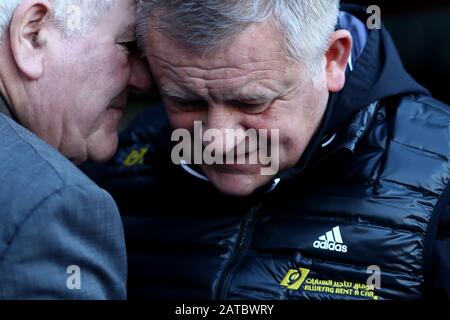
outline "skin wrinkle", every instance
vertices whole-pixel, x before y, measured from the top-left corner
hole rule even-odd
[[[95,161],[107,161],[117,149],[118,135],[117,128],[122,112],[118,108],[125,108],[129,86],[142,91],[148,90],[151,85],[151,78],[143,62],[137,57],[130,55],[122,43],[134,41],[134,30],[135,0],[121,0],[105,14],[100,22],[89,27],[89,32],[71,37],[66,36],[58,27],[47,22],[40,25],[39,34],[39,45],[30,53],[43,58],[32,63],[42,62],[42,73],[35,79],[30,79],[24,74],[25,68],[15,65],[15,58],[11,54],[10,42],[5,42],[8,47],[0,47],[2,54],[0,58],[3,66],[1,72],[2,94],[11,93],[11,88],[18,88],[8,100],[16,113],[20,123],[51,145],[76,164],[80,164],[89,159]],[[28,40],[22,39],[23,44]],[[24,35],[15,35],[16,38]]]
[[[46,99],[41,95],[37,95],[37,98],[32,100],[29,108],[25,108],[23,111],[26,115],[25,119],[32,119],[32,123],[28,122],[24,125],[35,126],[40,129],[36,134],[44,134],[49,131],[52,132],[56,132],[57,134],[51,137],[51,144],[59,147],[61,143],[61,138],[63,130],[63,115],[56,112],[57,108],[55,105],[48,105],[48,107],[51,111],[54,116],[50,119],[45,119],[39,111],[40,110],[40,106],[46,103]],[[29,92],[36,92],[41,90],[37,82],[33,82],[30,86]],[[51,88],[47,83],[44,90],[48,92],[52,92]]]
[[[214,99],[215,94],[211,94],[211,92],[215,91],[215,87],[222,88],[225,81],[229,82],[233,82],[241,80],[248,80],[243,84],[235,85],[239,88],[237,92],[238,97],[243,96],[242,91],[246,89],[249,86],[253,86],[253,82],[257,81],[265,85],[265,89],[257,88],[257,90],[261,91],[263,95],[272,96],[271,100],[280,95],[280,93],[285,90],[279,86],[265,83],[265,81],[270,82],[274,82],[279,84],[283,84],[283,88],[287,86],[281,81],[273,79],[273,70],[267,69],[256,70],[250,74],[244,71],[246,73],[231,79],[228,77],[220,78],[214,77],[214,73],[210,75],[209,74],[204,78],[193,76],[189,76],[190,82],[181,82],[177,79],[170,77],[171,80],[176,83],[179,87],[184,88],[188,87],[191,82],[197,84],[190,91],[193,89],[200,91],[205,90],[210,93],[208,95],[209,99]],[[178,69],[165,63],[162,63],[171,76],[177,77],[177,73],[188,76],[190,72],[184,72],[184,68],[178,72],[174,69]],[[194,69],[200,73],[207,71],[217,71],[217,69],[210,69],[202,70],[198,68],[189,68],[194,71]],[[172,89],[163,87],[162,92],[170,92],[177,91]],[[270,77],[262,78],[257,75],[260,73],[265,76],[270,74]],[[225,68],[228,70],[240,70],[242,69],[230,68]],[[183,98],[183,94],[178,92],[179,97]],[[193,92],[193,95],[198,96],[202,96],[197,93]],[[265,94],[270,90],[272,93]],[[223,68],[218,70],[225,70]],[[165,97],[170,96],[166,94]],[[185,91],[183,88],[181,91]]]
[[[190,112],[188,117],[186,112],[178,111],[176,107],[167,101],[169,117],[175,128],[183,127],[190,128],[194,120],[205,120],[205,128],[213,128],[216,124],[228,128],[241,128],[245,130],[249,128],[279,129],[283,126],[277,122],[286,117],[284,108],[275,105],[280,104],[279,97],[283,94],[299,87],[296,74],[301,74],[302,64],[295,64],[296,72],[287,73],[291,67],[286,60],[272,53],[282,54],[282,50],[262,50],[258,52],[248,47],[248,51],[234,50],[240,54],[233,57],[231,50],[225,50],[213,58],[207,56],[198,58],[182,51],[177,51],[182,57],[176,55],[169,58],[166,51],[162,54],[149,50],[154,53],[148,57],[150,65],[155,73],[159,86],[168,90],[173,90],[174,83],[186,91],[194,91],[195,95],[200,95],[208,105],[201,113]],[[203,167],[202,168],[213,184],[225,193],[247,194],[270,178],[259,175],[258,167],[250,167],[242,171],[227,171],[226,167]],[[226,103],[231,99],[238,99],[246,91],[270,92],[274,97],[270,107],[254,116],[248,115],[244,111]],[[299,148],[290,136],[283,136],[283,143],[291,151]],[[299,158],[295,155],[301,151],[297,151],[289,162],[296,162]],[[254,61],[242,59],[242,55]],[[161,39],[157,38],[151,41],[155,43]],[[156,49],[165,48],[164,43]],[[185,68],[190,62],[192,67]],[[177,68],[178,64],[185,67]],[[174,48],[168,48],[173,53]],[[296,136],[305,136],[297,133]],[[168,58],[158,59],[162,56]],[[282,106],[286,104],[281,102]]]
[[[199,76],[191,76],[189,77],[191,80],[208,81],[218,82],[216,81],[230,80],[226,77],[222,78],[213,77],[215,76],[211,75],[206,78],[203,78]],[[259,70],[254,72],[250,77],[252,80],[256,80],[257,79],[256,75],[260,73],[267,74],[265,73],[271,74],[264,80],[277,81],[279,80],[272,80],[273,70],[266,69],[268,70],[266,70]],[[172,69],[177,69],[169,66],[167,66],[167,71],[176,76],[177,72]],[[234,79],[244,79],[249,77],[247,73],[240,76],[234,77]],[[184,74],[188,74],[186,71],[186,73],[182,72]]]
[[[211,89],[211,88],[215,87],[215,82],[219,83],[223,80],[231,81],[225,77],[223,78],[217,78],[216,73],[232,70],[243,70],[242,75],[234,78],[234,80],[250,78],[245,84],[239,86],[242,90],[252,81],[258,80],[261,81],[266,80],[273,81],[273,70],[264,68],[259,70],[255,70],[252,74],[242,69],[249,66],[257,66],[249,69],[256,69],[259,64],[266,64],[268,63],[273,64],[281,61],[278,60],[270,61],[254,61],[242,64],[239,69],[227,67],[211,68],[207,68],[203,69],[186,66],[179,67],[179,64],[170,65],[167,60],[158,55],[153,54],[153,59],[160,60],[162,65],[164,65],[169,72],[176,75],[177,71],[173,69],[181,69],[180,74],[189,74],[189,71],[196,71],[200,74],[206,71],[215,71],[210,76],[208,73],[205,79],[195,76],[191,76],[189,77],[191,81],[197,80],[202,83],[195,86],[195,89],[200,90],[204,88],[210,93],[215,90]],[[189,83],[181,83],[171,78],[175,82],[182,87],[189,87]],[[262,79],[258,77],[259,72],[263,74],[267,73],[267,79]],[[279,89],[265,88],[272,91],[278,92],[283,90]],[[210,98],[214,100],[214,95],[209,94]],[[214,79],[209,83],[203,84],[209,80]],[[278,72],[285,72],[285,70],[281,70]],[[242,95],[239,91],[238,96]],[[277,92],[274,97],[279,95]],[[276,82],[282,82],[277,80],[276,80]]]
[[[178,68],[199,69],[196,67],[194,67],[187,65],[176,63],[172,63],[168,60],[159,55],[153,53],[147,56],[153,59],[158,59],[159,61],[164,63],[171,67]],[[233,70],[237,68],[233,67],[213,67],[207,68],[209,67],[205,66],[203,68],[208,71],[215,70],[228,70],[230,69]],[[266,63],[266,61],[253,61],[251,62],[241,63],[240,67],[245,67],[249,65],[252,65]],[[279,60],[275,59],[270,61],[270,62],[275,63],[286,62],[283,60]],[[243,56],[243,58],[247,59],[250,57],[246,56]],[[270,71],[272,70],[268,69],[266,70]]]
[[[172,38],[155,30],[150,27],[147,52],[151,52],[147,58],[157,84],[161,91],[170,123],[174,129],[185,129],[194,134],[194,123],[201,120],[203,129],[215,129],[225,133],[227,129],[242,130],[253,129],[257,132],[261,130],[279,130],[279,172],[296,165],[302,154],[321,123],[326,109],[330,91],[341,90],[345,81],[345,70],[351,46],[351,36],[343,31],[334,32],[332,41],[333,54],[323,56],[320,71],[314,79],[311,75],[310,70],[303,62],[296,61],[285,55],[282,37],[274,30],[270,23],[253,24],[238,34],[223,47],[216,48],[204,55],[192,52]],[[257,188],[270,182],[277,175],[265,176],[261,174],[262,163],[253,165],[248,164],[242,165],[201,164],[200,168],[218,190],[224,193],[237,196],[245,196],[250,194]],[[242,142],[246,135],[240,134],[230,145],[215,141],[204,143],[202,147],[217,145],[213,149],[220,154],[225,154]],[[268,100],[253,110],[246,109],[244,95],[261,96]],[[169,95],[171,93],[186,98],[187,107]]]
[[[289,88],[285,88],[285,90],[280,90],[282,89],[278,88],[274,90],[267,87],[267,85],[265,89],[257,88],[262,92],[266,91],[264,90],[268,89],[273,92],[270,94],[263,93],[263,95],[270,96],[271,96],[270,100],[273,100],[277,98],[281,100],[283,100],[283,96],[284,96],[289,93]],[[246,84],[244,85],[239,87],[239,89],[237,92],[236,90],[238,99],[242,97],[242,91],[246,89],[248,85]],[[210,84],[207,88],[202,88],[210,92],[214,91],[214,90]],[[291,92],[298,88],[301,84],[299,84],[291,89],[290,90]],[[250,87],[252,84],[252,80],[254,80],[253,78],[246,83],[250,83]],[[193,94],[193,95],[199,98],[201,98],[200,96],[194,93]],[[221,83],[220,80],[214,80],[213,83],[216,82]],[[184,83],[180,86],[183,87],[189,83]],[[273,81],[272,79],[262,79],[265,80]],[[283,82],[279,81],[274,81],[281,84]],[[170,97],[170,95],[165,95],[166,97]],[[223,86],[219,85],[218,85],[219,88]],[[165,90],[168,91],[172,91],[169,89]],[[181,97],[183,97],[183,94],[180,94]],[[215,96],[210,94],[209,96]],[[201,79],[199,78],[199,80],[203,80]],[[245,77],[247,76],[242,76]]]

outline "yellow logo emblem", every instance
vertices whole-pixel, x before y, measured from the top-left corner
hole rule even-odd
[[[301,286],[307,277],[310,271],[309,269],[304,268],[301,268],[297,269],[293,269],[289,270],[285,277],[283,279],[280,283],[280,285],[287,287],[289,289],[294,290],[298,290]]]
[[[131,152],[125,160],[123,164],[125,165],[123,166],[130,167],[139,164],[144,164],[144,158],[148,151],[148,148],[140,148],[142,149],[130,151]]]

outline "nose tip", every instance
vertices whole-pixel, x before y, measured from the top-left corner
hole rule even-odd
[[[136,91],[140,93],[145,93],[149,91],[153,86],[153,80],[148,66],[146,62],[142,58],[135,54],[129,56],[130,62],[130,69],[131,69],[130,73],[129,86]]]
[[[203,139],[206,140],[207,145],[214,146],[214,149],[221,154],[226,154],[237,147],[245,138],[245,134],[244,127],[242,126],[239,112],[230,110],[225,106],[213,106],[208,113],[208,115],[203,134]]]

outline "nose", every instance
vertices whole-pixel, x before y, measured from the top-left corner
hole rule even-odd
[[[129,85],[132,90],[138,91],[140,93],[145,93],[149,91],[153,86],[153,80],[148,66],[146,62],[140,57],[135,53],[129,55],[130,71]]]
[[[204,125],[203,138],[204,143],[208,145],[221,154],[224,155],[228,153],[234,149],[245,140],[245,135],[244,128],[241,124],[242,121],[240,112],[230,106],[224,105],[213,105],[208,108],[207,118]],[[221,139],[210,139],[220,134]]]

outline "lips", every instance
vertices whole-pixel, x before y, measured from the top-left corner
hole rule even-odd
[[[122,93],[121,95],[115,98],[111,101],[110,108],[121,110],[125,109],[127,105],[127,93]]]
[[[259,173],[260,171],[260,165],[258,164],[215,164],[217,165],[207,166],[211,169],[218,172],[228,174],[252,174]]]
[[[111,105],[109,108],[115,109],[123,111],[123,108],[124,110],[126,106],[119,106]]]

